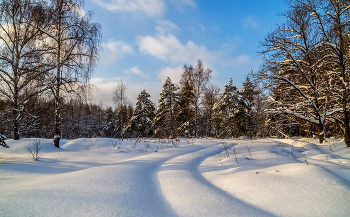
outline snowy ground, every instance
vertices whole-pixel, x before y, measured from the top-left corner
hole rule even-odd
[[[149,140],[136,143],[130,140],[122,142],[114,148],[110,139],[97,139],[62,140],[61,149],[56,149],[51,140],[42,140],[40,159],[34,162],[26,150],[26,146],[33,144],[33,139],[26,139],[18,141],[7,140],[10,149],[0,148],[0,216],[214,216],[350,216],[350,148],[346,148],[343,142],[333,139],[322,145],[318,145],[316,140],[300,138],[292,139],[228,140],[202,139],[190,140],[182,139],[174,149],[172,144],[157,140]],[[223,143],[227,145],[228,155],[225,151]],[[150,147],[145,153],[145,148],[148,143]],[[235,158],[234,149],[237,154]]]

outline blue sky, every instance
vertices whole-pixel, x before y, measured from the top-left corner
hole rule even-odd
[[[101,102],[106,106],[113,105],[111,100],[113,89],[118,81],[122,80],[127,84],[130,101],[135,104],[137,95],[144,89],[149,92],[153,101],[157,101],[164,82],[168,76],[175,82],[179,81],[184,64],[196,65],[197,60],[201,59],[207,67],[213,70],[211,82],[223,89],[223,85],[232,78],[236,86],[240,87],[250,69],[258,70],[262,60],[255,54],[260,41],[264,39],[265,35],[272,30],[277,23],[283,22],[283,17],[276,15],[287,8],[283,0],[253,0],[247,1],[225,0],[85,0],[84,11],[94,10],[93,20],[100,23],[102,27],[102,45],[103,49],[100,54],[100,61],[90,82],[97,85],[98,89],[95,95],[95,102]]]

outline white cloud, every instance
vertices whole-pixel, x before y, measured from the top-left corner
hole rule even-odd
[[[166,6],[163,0],[94,0],[94,2],[95,2],[102,6],[111,11],[130,12],[142,13],[149,17],[153,17],[162,15],[165,11],[166,10]]]
[[[144,77],[148,77],[148,75],[146,75],[143,71],[138,68],[138,66],[135,66],[130,69],[126,70],[123,71],[124,74],[134,74]]]
[[[256,29],[258,25],[256,20],[255,19],[255,18],[250,16],[250,17],[245,18],[243,22],[243,27],[246,29]]]
[[[108,39],[110,40],[106,43],[102,43],[103,51],[102,53],[101,51],[101,63],[107,65],[105,64],[110,64],[115,62],[117,61],[124,56],[131,54],[133,51],[132,47],[126,43],[122,41],[115,41],[112,39]]]
[[[182,68],[181,66],[173,68],[167,67],[161,70],[158,76],[162,84],[166,81],[167,77],[169,77],[172,81],[174,83],[179,84],[180,80],[181,80]]]
[[[113,91],[116,86],[121,79],[121,78],[104,79],[100,78],[93,78],[89,82],[96,85],[97,89],[92,100],[92,102],[99,104],[101,101],[104,107],[109,106],[115,106],[112,100]],[[131,83],[127,81],[123,80],[127,87],[127,93],[126,93],[130,103],[133,105],[136,103],[138,94],[144,89],[151,95],[151,99],[154,103],[159,99],[159,95],[162,85],[157,82],[153,83],[144,82],[142,83]]]
[[[202,59],[204,62],[211,63],[219,61],[219,53],[214,51],[208,51],[206,47],[197,45],[190,41],[183,45],[175,36],[170,34],[164,35],[159,34],[156,37],[150,36],[139,37],[138,42],[140,51],[146,54],[149,54],[158,58],[164,61],[169,62],[175,64],[194,64],[198,59]]]
[[[206,46],[202,45],[198,45],[193,42],[189,40],[186,44],[182,44],[174,35],[170,34],[159,34],[155,36],[143,36],[138,38],[139,49],[142,53],[150,55],[155,57],[165,62],[169,63],[173,65],[185,64],[189,64],[196,65],[198,59],[202,60],[206,67],[213,67],[217,65],[224,67],[236,68],[243,65],[251,64],[252,61],[250,57],[244,54],[239,56],[233,57],[230,53],[230,51],[221,50],[217,51],[212,51],[208,50]]]
[[[100,102],[102,103],[104,107],[109,106],[114,106],[112,99],[113,91],[117,83],[118,82],[112,82],[108,83],[104,80],[106,79],[98,78],[94,78],[90,80],[90,84],[91,83],[96,85],[97,89],[94,94],[92,101],[95,103],[99,104]]]

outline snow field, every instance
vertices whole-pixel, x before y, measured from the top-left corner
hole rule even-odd
[[[95,138],[97,139],[86,138],[73,140],[63,140],[60,149],[55,148],[51,140],[43,140],[39,161],[33,161],[24,148],[33,143],[33,139],[26,139],[18,141],[6,140],[10,149],[0,148],[0,216],[332,216],[348,216],[350,212],[350,200],[348,196],[350,192],[350,149],[345,148],[344,142],[335,140],[324,145],[317,145],[315,140],[300,138],[293,139],[228,140],[195,139],[193,145],[185,139],[180,140],[176,149],[171,143],[161,140],[150,139],[146,141],[125,140],[114,147],[109,139]],[[220,163],[217,152],[223,149],[223,142],[239,151],[237,164],[231,148],[229,158],[222,158]],[[251,158],[246,147],[251,147]],[[151,146],[146,150],[147,143]]]
[[[350,179],[344,179],[345,176],[340,176],[324,164],[331,165],[335,164],[331,162],[323,162],[319,165],[311,156],[311,152],[318,152],[318,149],[307,149],[311,147],[318,148],[318,146],[309,144],[304,142],[305,147],[297,149],[291,156],[291,147],[286,140],[271,141],[263,140],[250,142],[246,141],[237,144],[235,148],[241,151],[238,165],[232,157],[223,161],[222,165],[220,165],[218,159],[214,157],[208,158],[201,164],[199,170],[204,177],[215,186],[223,190],[232,196],[277,216],[348,216],[350,212],[349,206],[350,202],[348,195],[350,191]],[[337,165],[342,168],[343,173],[349,175],[349,164],[345,165]],[[304,156],[298,151],[305,150],[309,165],[306,164]],[[245,147],[248,143],[251,147],[252,159]],[[348,154],[350,150],[345,150]],[[322,157],[326,160],[325,156]]]

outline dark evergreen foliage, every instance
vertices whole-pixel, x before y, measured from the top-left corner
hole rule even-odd
[[[125,130],[125,134],[129,137],[140,137],[153,136],[153,120],[156,114],[155,112],[155,108],[152,102],[148,99],[150,96],[144,89],[138,96],[134,111],[128,124]]]
[[[252,138],[256,136],[257,132],[257,126],[254,120],[256,109],[255,101],[255,97],[257,93],[254,89],[254,85],[253,84],[250,80],[248,76],[243,84],[243,89],[239,90],[238,110],[236,114],[235,114],[237,125],[238,131],[241,136],[246,136],[250,138]]]
[[[178,93],[179,87],[172,83],[171,79],[168,77],[166,81],[163,86],[163,89],[160,94],[160,98],[158,101],[159,105],[157,109],[157,114],[153,121],[156,127],[155,131],[155,135],[159,137],[168,137],[173,138],[177,137],[177,125],[175,117],[175,109],[178,103]]]
[[[232,83],[232,78],[227,85],[225,85],[224,93],[222,93],[219,101],[215,104],[213,109],[214,111],[213,117],[213,121],[215,126],[215,133],[217,138],[235,137],[237,134],[237,129],[235,117],[235,114],[238,110],[238,103],[239,99],[237,89]]]
[[[190,85],[188,81],[186,81],[182,86],[179,93],[178,111],[177,116],[177,121],[179,126],[178,129],[180,136],[186,136],[191,137],[195,135],[194,128],[194,110],[192,104],[193,106],[194,99],[193,86]]]

